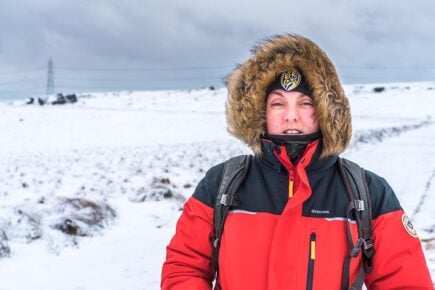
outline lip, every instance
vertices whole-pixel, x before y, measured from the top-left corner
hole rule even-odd
[[[292,129],[287,129],[283,131],[283,134],[290,135],[299,135],[303,133],[303,132],[297,129],[291,128]]]

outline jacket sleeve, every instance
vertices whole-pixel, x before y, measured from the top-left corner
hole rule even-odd
[[[404,212],[390,186],[381,177],[377,181],[372,181],[371,187],[369,182],[370,191],[374,205],[373,235],[375,251],[373,258],[373,268],[371,273],[367,274],[365,282],[369,290],[392,289],[434,289],[433,283],[425,259],[421,243],[411,222]],[[377,194],[379,196],[372,196],[373,194]],[[377,183],[382,186],[376,186]]]
[[[434,289],[423,252],[420,240],[415,236],[412,227],[403,210],[399,210],[379,216],[374,222],[374,241],[375,253],[373,257],[373,269],[371,273],[367,275],[366,284],[369,290],[392,289]],[[407,231],[406,227],[410,227]]]
[[[175,234],[167,248],[166,260],[163,265],[161,285],[161,289],[166,290],[183,290],[187,289],[196,290],[200,290],[211,289],[213,277],[211,267],[211,258],[212,250],[210,240],[213,224],[213,208],[211,208],[194,197],[190,197],[185,204],[182,214],[178,221]]]

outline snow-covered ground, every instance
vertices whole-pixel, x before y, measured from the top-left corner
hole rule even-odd
[[[212,90],[205,89],[188,91],[97,93],[79,95],[78,103],[59,106],[24,105],[24,101],[2,102],[0,106],[0,289],[53,289],[66,290],[93,289],[159,289],[160,272],[165,253],[165,247],[172,235],[184,200],[191,195],[196,184],[210,166],[237,154],[248,153],[248,149],[227,134],[224,113],[226,89]],[[435,83],[383,84],[385,91],[374,93],[374,88],[382,85],[354,85],[345,87],[352,104],[354,135],[353,141],[345,156],[386,178],[394,188],[403,206],[414,221],[422,240],[429,266],[435,278],[435,109]]]

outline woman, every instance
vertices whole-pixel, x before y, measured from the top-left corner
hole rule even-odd
[[[228,78],[227,122],[230,133],[251,147],[254,154],[248,173],[238,191],[240,198],[239,206],[233,208],[226,220],[220,248],[218,285],[223,289],[348,289],[355,281],[361,268],[361,254],[350,263],[349,283],[342,282],[344,262],[349,253],[346,229],[346,212],[349,201],[338,167],[338,155],[346,149],[351,137],[351,118],[349,105],[332,62],[318,46],[304,37],[293,35],[281,35],[268,39],[255,49],[252,57],[232,72]],[[372,228],[375,253],[372,258],[372,270],[364,276],[367,289],[434,289],[421,247],[421,243],[392,190],[385,180],[371,172],[365,171],[372,204]],[[223,168],[222,163],[210,169],[198,185],[193,195],[186,203],[177,225],[176,233],[167,248],[167,254],[162,273],[162,289],[211,289],[214,276],[211,267],[213,220],[214,205]],[[357,225],[352,222],[351,229],[356,236]]]

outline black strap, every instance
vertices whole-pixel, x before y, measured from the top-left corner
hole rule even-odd
[[[250,155],[240,155],[232,158],[225,162],[221,180],[219,186],[215,205],[214,216],[214,231],[212,239],[212,267],[214,276],[216,283],[215,289],[220,289],[218,282],[218,260],[221,238],[226,217],[230,208],[239,204],[239,197],[236,192],[244,179],[249,169],[252,156]]]
[[[342,287],[343,290],[349,290],[361,289],[364,282],[365,273],[370,272],[372,268],[371,259],[374,253],[372,234],[372,219],[371,204],[367,182],[365,176],[365,170],[355,163],[343,158],[339,158],[339,169],[343,179],[348,195],[350,201],[347,208],[347,237],[350,249],[350,253],[346,258],[343,266]],[[350,274],[349,271],[351,259],[358,256],[362,250],[363,255],[363,259],[361,267],[357,277],[353,284],[349,287]],[[351,233],[350,221],[353,216],[356,220],[358,231],[358,240],[354,245]]]

